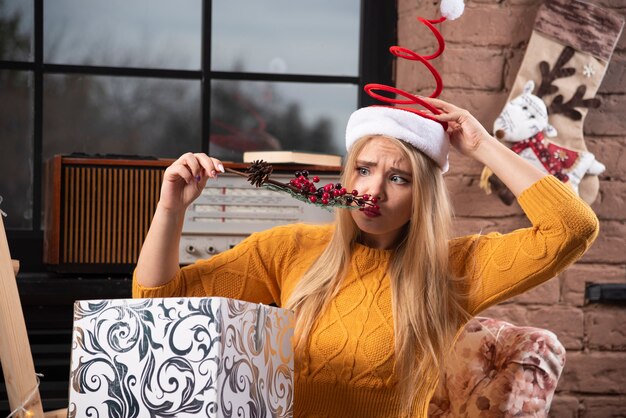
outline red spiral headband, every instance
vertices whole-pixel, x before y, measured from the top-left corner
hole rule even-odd
[[[441,94],[443,87],[442,79],[439,73],[436,69],[429,61],[436,58],[442,54],[445,48],[445,42],[440,32],[434,25],[445,21],[449,19],[453,20],[457,18],[462,14],[464,7],[463,0],[442,0],[440,8],[443,16],[438,19],[429,20],[421,17],[416,18],[431,30],[438,42],[438,48],[433,54],[425,56],[420,55],[409,49],[398,46],[394,46],[390,47],[390,51],[394,56],[423,63],[433,76],[436,83],[436,88],[429,97],[436,98]],[[373,98],[390,104],[409,105],[417,104],[429,110],[433,114],[437,115],[441,113],[438,109],[423,100],[419,97],[398,88],[382,84],[371,83],[364,86],[365,92]],[[417,109],[405,107],[386,106],[397,108],[408,111],[441,124],[446,131],[448,123],[439,121],[431,115]],[[383,91],[402,96],[405,99],[399,99],[388,97],[378,93],[378,91]]]

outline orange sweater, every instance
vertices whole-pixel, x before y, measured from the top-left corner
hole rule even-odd
[[[391,252],[356,244],[351,262],[352,267],[340,291],[326,312],[321,313],[314,328],[306,358],[296,358],[294,417],[398,417],[400,405],[394,375],[394,339],[390,289],[387,267]],[[467,310],[472,314],[529,289],[551,278],[582,256],[598,234],[598,221],[591,209],[563,184],[553,177],[546,177],[527,189],[518,199],[533,226],[503,235],[495,233],[462,237],[450,241],[451,266],[456,276],[465,277],[476,286]],[[161,287],[145,288],[133,282],[133,297],[220,296],[283,306],[300,278],[325,247],[332,234],[332,226],[315,226],[298,224],[275,228],[261,233],[254,234],[231,250],[184,268],[176,278]],[[437,376],[423,376],[429,382],[417,396],[413,416],[425,418],[429,402],[437,384]]]

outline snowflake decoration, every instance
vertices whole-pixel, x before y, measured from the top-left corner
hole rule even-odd
[[[584,65],[583,70],[582,72],[585,77],[590,78],[595,74],[595,71],[591,63]]]

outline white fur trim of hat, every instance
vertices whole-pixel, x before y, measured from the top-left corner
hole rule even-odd
[[[353,143],[362,137],[376,135],[384,135],[402,140],[416,148],[435,161],[445,174],[449,167],[448,156],[450,144],[448,134],[444,131],[443,126],[439,123],[411,112],[397,108],[377,106],[361,108],[351,114],[346,129],[346,148],[349,150]]]

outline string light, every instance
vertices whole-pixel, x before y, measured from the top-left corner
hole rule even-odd
[[[26,405],[27,405],[31,402],[38,392],[39,387],[40,383],[40,377],[43,377],[43,374],[35,373],[36,377],[36,385],[28,395],[26,399],[5,418],[10,418],[14,416],[19,412],[23,412],[25,417],[34,417],[34,412],[30,409],[26,409]]]

